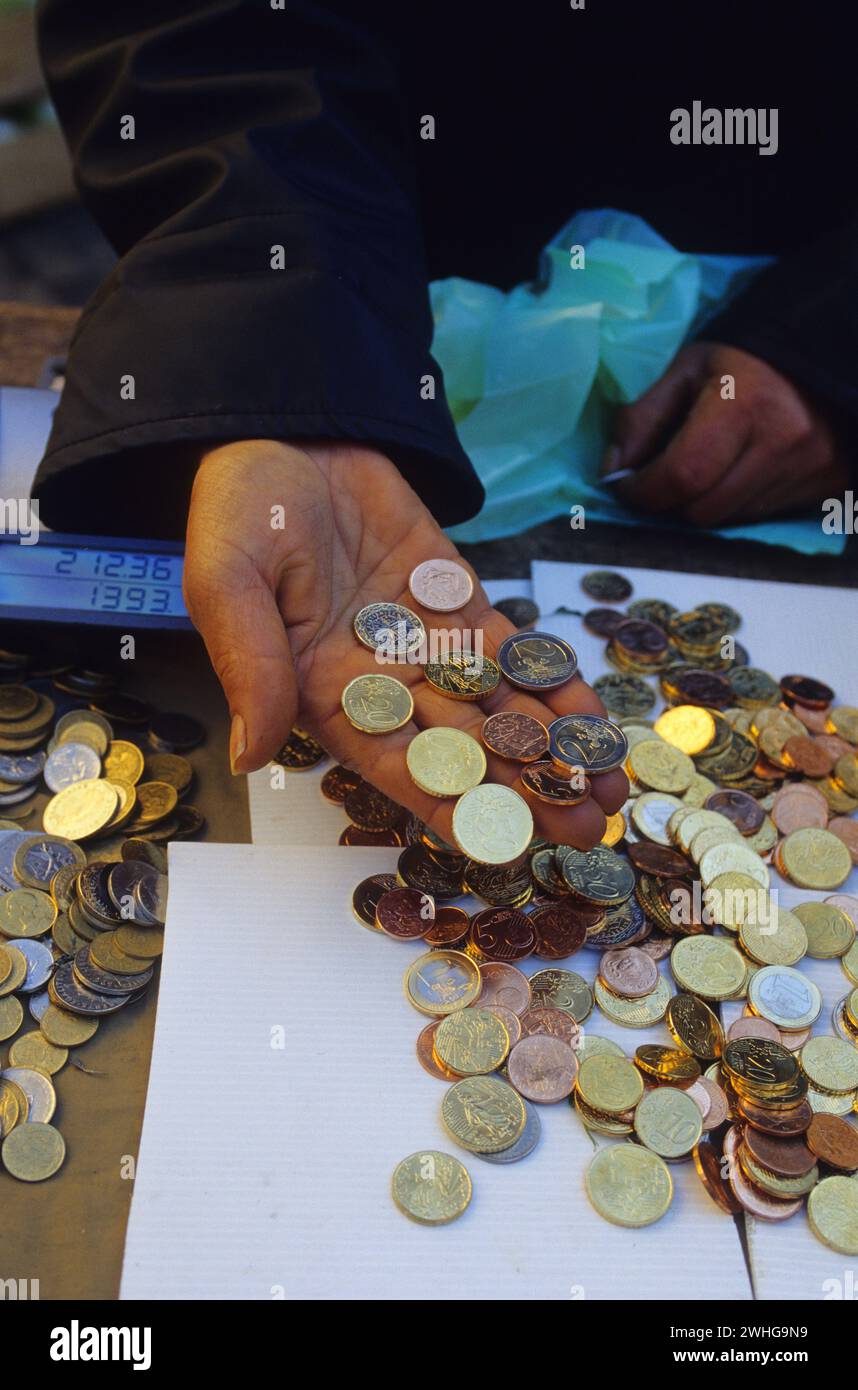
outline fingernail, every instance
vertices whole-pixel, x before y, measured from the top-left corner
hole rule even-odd
[[[237,763],[246,750],[246,728],[244,718],[239,714],[235,714],[232,719],[230,737],[229,757],[232,775],[238,775]]]
[[[608,447],[603,458],[600,471],[602,476],[614,473],[620,469],[622,465],[623,450],[621,446],[617,444],[613,444]]]

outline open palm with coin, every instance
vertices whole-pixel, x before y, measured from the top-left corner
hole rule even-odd
[[[492,607],[478,581],[469,600],[453,613],[422,609],[408,588],[409,575],[426,560],[462,560],[422,503],[386,456],[351,444],[288,445],[269,441],[249,441],[216,447],[205,455],[195,478],[188,524],[185,575],[185,600],[226,694],[232,718],[230,756],[234,772],[248,772],[272,760],[296,723],[317,738],[332,756],[417,815],[436,834],[452,844],[453,797],[432,796],[414,782],[405,755],[417,733],[438,726],[465,731],[478,741],[487,716],[506,711],[526,713],[547,726],[560,715],[604,713],[600,700],[577,675],[558,688],[532,693],[502,682],[478,701],[449,698],[429,683],[420,663],[381,664],[355,637],[354,616],[369,604],[401,604],[418,613],[426,627],[482,634],[483,653],[490,658],[516,629]],[[537,832],[552,841],[587,848],[601,840],[608,815],[618,810],[627,796],[626,776],[617,769],[589,779],[590,794],[574,806],[551,805],[533,794],[519,781],[522,764],[488,750],[485,781],[513,786],[532,807]],[[402,682],[414,701],[410,718],[396,730],[376,736],[352,725],[343,710],[342,691],[355,677],[383,674]]]

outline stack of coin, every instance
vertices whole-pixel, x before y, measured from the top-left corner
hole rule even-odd
[[[50,1178],[65,1161],[65,1143],[52,1121],[57,1101],[54,1078],[76,1049],[94,1036],[102,1019],[145,995],[162,949],[166,904],[166,841],[198,832],[204,824],[200,811],[180,800],[192,785],[193,767],[176,749],[200,741],[201,725],[180,715],[158,715],[137,698],[119,692],[113,677],[85,669],[56,673],[49,695],[44,678],[28,686],[25,659],[14,673],[23,683],[0,685],[0,781],[27,794],[9,802],[0,829],[0,1040],[8,1045],[8,1055],[0,1071],[0,1160],[8,1174],[28,1182]],[[42,831],[21,826],[41,806]],[[116,738],[111,719],[121,721],[127,737]]]

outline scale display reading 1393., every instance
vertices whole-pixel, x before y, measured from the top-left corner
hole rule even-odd
[[[173,628],[191,627],[182,596],[183,548],[178,543],[64,535],[43,531],[35,544],[22,544],[19,535],[0,536],[0,619]]]

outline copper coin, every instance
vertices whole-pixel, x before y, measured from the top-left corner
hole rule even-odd
[[[355,914],[363,924],[376,929],[376,910],[379,900],[384,894],[397,886],[396,875],[383,873],[370,876],[359,883],[353,893],[352,905]]]
[[[423,845],[414,844],[407,847],[397,860],[397,870],[400,878],[405,885],[430,894],[434,899],[441,900],[461,896],[464,890],[464,859],[450,868],[438,863]]]
[[[804,1100],[799,1104],[790,1108],[781,1109],[763,1104],[748,1097],[736,1096],[736,1106],[740,1117],[747,1122],[747,1125],[774,1137],[788,1137],[800,1136],[806,1132],[813,1118],[813,1111],[808,1101]]]
[[[742,1140],[741,1130],[735,1124],[727,1131],[724,1141],[724,1155],[727,1160],[728,1181],[734,1195],[743,1208],[758,1219],[772,1221],[786,1220],[802,1208],[802,1199],[782,1200],[769,1196],[756,1187],[745,1177],[738,1160],[738,1150]]]
[[[575,770],[572,775],[559,773],[554,764],[547,760],[531,763],[522,769],[520,779],[525,788],[542,801],[559,806],[572,806],[580,804],[590,795],[590,781],[580,770]]]
[[[682,1089],[692,1098],[699,1109],[704,1123],[704,1130],[709,1128],[706,1122],[712,1106],[712,1100],[706,1088],[701,1085],[701,1079],[699,1078],[690,1085]],[[646,1077],[644,1083],[647,1090],[654,1089],[654,1084],[649,1084]],[[712,1128],[717,1127],[713,1124]]]
[[[813,1154],[831,1167],[843,1172],[851,1173],[858,1170],[858,1130],[842,1117],[821,1113],[814,1115],[807,1132],[806,1138],[808,1146]]]
[[[786,740],[783,746],[783,755],[786,762],[806,776],[813,778],[820,778],[829,774],[832,770],[837,758],[814,738],[808,735],[794,735]]]
[[[346,813],[351,821],[362,830],[376,832],[392,829],[401,818],[402,808],[378,789],[366,782],[362,782],[347,794],[343,804]]]
[[[858,864],[858,821],[847,817],[838,816],[833,818],[826,828],[839,839],[849,851],[854,864]]]
[[[638,948],[657,962],[667,958],[670,954],[675,944],[674,939],[662,932],[654,929],[646,940],[642,941]]]
[[[814,734],[813,742],[834,754],[835,760],[844,755],[855,756],[855,747],[838,735],[832,733]]]
[[[792,706],[791,711],[812,733],[821,734],[827,732],[828,707],[820,710],[796,704]]]
[[[701,1076],[688,1091],[700,1086],[706,1093],[710,1102],[708,1111],[704,1117],[705,1127],[708,1131],[714,1131],[728,1120],[730,1107],[726,1092],[722,1086],[705,1076]]]
[[[729,708],[734,702],[734,693],[728,680],[718,673],[696,668],[678,670],[673,682],[681,702],[709,707],[715,709]]]
[[[520,1039],[522,1035],[522,1024],[517,1014],[510,1009],[502,1005],[492,1005],[487,1011],[497,1016],[506,1028],[510,1041],[510,1047],[514,1046]],[[485,1002],[481,999],[475,1002],[470,1007],[486,1008]]]
[[[576,1021],[565,1011],[549,1005],[538,1005],[528,1009],[521,1015],[521,1036],[545,1035],[557,1038],[576,1051],[580,1040],[580,1028]]]
[[[536,943],[536,934],[528,916],[517,908],[493,907],[477,913],[471,920],[470,939],[480,956],[489,960],[510,963],[524,959],[532,953]]]
[[[586,910],[580,911],[566,899],[535,909],[530,915],[530,921],[536,933],[535,954],[543,959],[558,960],[571,956],[582,947],[586,938],[588,926],[602,919],[603,914],[596,908],[591,915]]]
[[[578,1070],[577,1057],[569,1045],[555,1037],[542,1034],[535,1034],[521,1039],[511,1051],[508,1060],[509,1080],[518,1092],[527,1099],[539,1103],[556,1103],[568,1097],[573,1090]]]
[[[649,661],[656,661],[666,653],[669,643],[668,635],[657,625],[644,619],[633,619],[627,619],[619,625],[613,635],[614,641],[627,653],[636,657],[645,664]]]
[[[750,835],[760,828],[765,818],[765,812],[756,800],[747,793],[740,790],[720,790],[711,794],[704,803],[705,809],[720,813],[739,829],[743,835]]]
[[[590,610],[584,614],[583,621],[588,630],[598,636],[609,638],[613,636],[620,625],[626,621],[626,615],[617,610],[599,607]]]
[[[527,977],[514,966],[498,962],[484,962],[479,967],[482,984],[478,1006],[491,1009],[500,1006],[510,1010],[519,1016],[531,1006],[531,989]]]
[[[627,849],[628,856],[634,866],[644,873],[656,877],[669,877],[691,875],[692,867],[681,853],[667,847],[641,841],[628,844]]]
[[[463,908],[452,906],[436,907],[434,921],[424,937],[426,944],[433,947],[453,947],[464,941],[469,932],[470,922],[469,914]]]
[[[447,1067],[437,1056],[434,1051],[434,1041],[435,1033],[441,1020],[435,1020],[422,1029],[417,1039],[416,1049],[419,1062],[428,1073],[436,1078],[450,1082],[460,1080],[459,1074]]]
[[[627,999],[640,998],[651,993],[657,986],[659,975],[658,968],[651,956],[634,946],[605,952],[600,961],[599,972],[602,981],[611,992]]]
[[[353,824],[346,827],[339,837],[338,844],[343,846],[380,847],[401,847],[402,841],[397,831],[393,829],[378,831],[365,830]]]
[[[343,804],[349,792],[354,791],[359,786],[363,779],[359,774],[341,765],[337,765],[323,775],[320,786],[323,795],[330,801],[337,804]]]
[[[435,612],[454,612],[466,606],[473,594],[473,580],[467,570],[457,562],[447,559],[431,559],[423,562],[415,567],[409,578],[409,589],[414,599],[425,608]]]
[[[858,930],[858,897],[850,894],[837,893],[829,896],[823,900],[828,904],[840,908]]]
[[[825,684],[813,678],[796,674],[792,674],[781,677],[780,688],[787,700],[793,703],[815,709],[824,709],[834,700],[834,691]]]
[[[720,1209],[727,1214],[736,1215],[743,1210],[742,1205],[733,1192],[723,1172],[724,1163],[722,1155],[718,1148],[709,1141],[704,1140],[697,1144],[692,1152],[696,1170],[707,1193]]]
[[[771,817],[781,834],[786,835],[803,828],[826,828],[828,820],[828,807],[822,794],[812,787],[802,784],[790,784],[779,791],[776,795],[772,806]]]
[[[376,907],[376,925],[387,934],[400,940],[411,940],[424,937],[433,924],[435,916],[435,903],[431,896],[413,888],[395,888],[382,895]]]
[[[782,1042],[781,1033],[777,1026],[766,1019],[751,1015],[738,1018],[730,1026],[727,1033],[727,1042],[741,1038],[748,1037],[767,1039],[774,1042]]]
[[[506,711],[489,716],[481,726],[481,738],[487,748],[499,756],[521,762],[530,762],[544,757],[549,745],[548,729],[537,719],[525,713]]]
[[[786,1048],[792,1052],[796,1052],[800,1050],[812,1035],[812,1028],[805,1029],[788,1031],[789,1030],[780,1030],[780,1041]]]
[[[815,1167],[815,1156],[801,1137],[774,1136],[749,1125],[743,1134],[744,1142],[751,1157],[765,1169],[783,1178],[796,1178],[806,1176]]]

